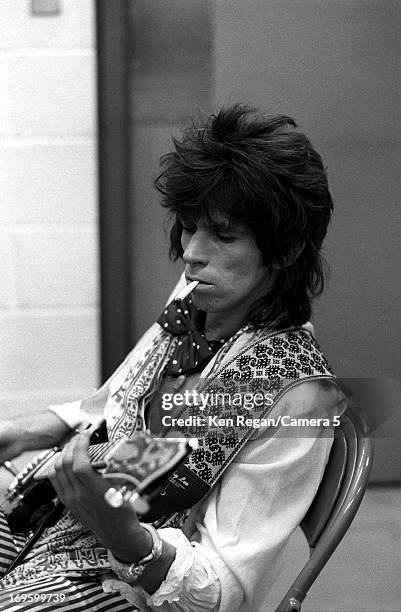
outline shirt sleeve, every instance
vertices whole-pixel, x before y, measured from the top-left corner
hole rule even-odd
[[[206,500],[192,510],[183,531],[175,529],[159,529],[160,536],[176,547],[176,557],[165,579],[155,593],[150,596],[142,591],[148,610],[168,612],[208,610],[226,612],[270,609],[269,592],[277,577],[290,536],[301,522],[314,498],[323,475],[332,444],[333,428],[320,426],[304,430],[298,428],[271,427],[257,430],[229,467]],[[346,407],[344,396],[334,384],[308,381],[299,385],[284,395],[275,407],[270,416],[315,417],[317,412],[321,415],[340,415]],[[138,598],[138,588],[132,589]]]
[[[78,429],[91,423],[91,417],[81,409],[81,401],[72,402],[56,405],[51,405],[48,409],[59,417],[71,430]]]

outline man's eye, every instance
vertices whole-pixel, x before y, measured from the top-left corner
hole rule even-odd
[[[223,242],[230,243],[230,242],[234,242],[236,238],[234,235],[225,233],[223,232],[215,232],[215,235],[217,239]]]

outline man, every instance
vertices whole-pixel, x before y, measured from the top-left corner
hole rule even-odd
[[[198,282],[191,296],[179,303],[171,302],[109,381],[90,399],[42,412],[33,423],[27,418],[3,425],[1,437],[2,461],[16,456],[24,450],[51,446],[104,411],[110,440],[132,436],[146,428],[156,435],[167,426],[164,398],[173,398],[171,416],[203,416],[207,425],[181,428],[181,433],[200,433],[200,445],[154,503],[160,510],[153,528],[139,518],[131,504],[112,509],[104,499],[108,484],[91,466],[88,454],[89,435],[85,431],[66,444],[49,477],[67,510],[55,526],[48,528],[24,561],[0,581],[0,609],[26,609],[11,596],[23,592],[61,592],[68,600],[68,609],[113,610],[265,610],[273,606],[268,596],[290,536],[304,516],[318,488],[330,450],[332,436],[325,436],[323,424],[312,435],[299,431],[291,436],[279,422],[307,416],[338,414],[343,397],[328,366],[306,325],[311,315],[311,299],[324,288],[320,251],[333,207],[321,158],[290,117],[265,117],[239,104],[224,109],[201,125],[193,124],[174,142],[175,150],[163,157],[156,186],[163,196],[163,206],[172,214],[171,255],[185,262],[183,283]],[[228,389],[244,398],[244,391],[251,393],[251,407],[213,403],[214,392]],[[6,525],[2,528],[4,569],[21,545],[21,537],[11,537]],[[181,406],[173,399],[197,390],[207,399],[202,412],[192,405]],[[279,417],[276,427],[263,425],[263,417]],[[59,604],[50,599],[38,609],[51,610]],[[223,416],[221,430],[212,419]],[[245,416],[257,416],[248,425],[244,425]],[[179,420],[167,433],[174,434]]]

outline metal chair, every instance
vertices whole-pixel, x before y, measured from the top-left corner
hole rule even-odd
[[[302,603],[311,586],[346,533],[360,505],[367,485],[373,458],[373,437],[363,414],[357,407],[350,405],[341,418],[340,426],[336,428],[335,437],[324,476],[314,500],[302,522],[301,527],[308,541],[310,552],[309,559],[274,612],[300,612]]]

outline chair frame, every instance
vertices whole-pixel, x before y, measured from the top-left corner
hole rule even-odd
[[[335,431],[335,437],[324,476],[314,500],[301,526],[308,541],[310,552],[309,558],[274,612],[299,612],[308,591],[339,544],[346,533],[357,512],[366,489],[372,465],[374,449],[373,436],[363,414],[359,408],[351,404],[340,419],[340,425]],[[336,482],[327,484],[327,475],[333,476],[333,467],[338,477]]]

